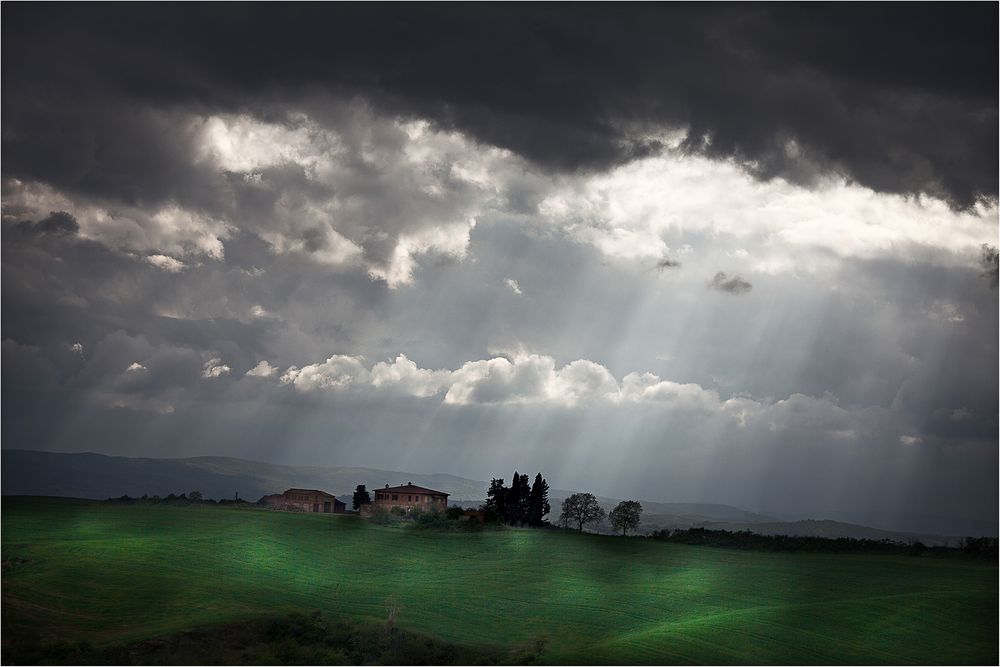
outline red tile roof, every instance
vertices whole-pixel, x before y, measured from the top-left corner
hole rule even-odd
[[[404,493],[432,495],[449,496],[447,493],[414,485],[407,483],[409,484],[393,487],[377,488],[373,491],[383,492]]]
[[[290,488],[283,492],[282,496],[292,493],[319,494],[330,497],[336,499],[334,495],[324,491],[313,489]],[[340,502],[339,500],[336,502]]]

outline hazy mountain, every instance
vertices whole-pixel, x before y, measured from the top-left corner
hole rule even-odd
[[[357,484],[364,484],[370,489],[410,482],[449,493],[453,503],[475,506],[484,500],[488,482],[444,474],[428,474],[349,467],[286,466],[226,457],[203,457],[168,459],[117,457],[91,453],[56,453],[21,450],[2,450],[2,492],[6,495],[45,495],[101,499],[120,496],[163,495],[199,490],[208,498],[233,498],[236,494],[252,502],[264,494],[279,492],[290,487],[318,488],[348,499]],[[751,513],[728,505],[644,502],[643,523],[646,529],[687,527],[722,521],[742,523],[772,521],[773,517]],[[556,516],[560,502],[574,491],[553,489],[549,495]],[[599,501],[609,511],[620,499],[600,497]]]
[[[208,498],[232,498],[237,494],[242,498],[253,501],[266,494],[280,492],[289,487],[318,488],[338,495],[351,494],[357,484],[366,484],[369,490],[389,484],[394,485],[410,482],[449,493],[456,499],[475,499],[484,496],[487,483],[445,474],[421,474],[363,468],[333,467],[284,466],[226,457],[203,457],[168,459],[116,457],[90,453],[55,453],[20,450],[2,450],[2,494],[7,495],[45,495],[100,499],[119,496],[164,495],[198,490]]]
[[[917,533],[967,535],[972,536],[998,536],[998,523],[971,518],[932,514],[905,512],[881,512],[877,511],[861,512],[844,512],[832,511],[827,513],[828,518],[849,523],[865,525],[886,530]]]
[[[57,453],[22,450],[2,450],[2,494],[7,495],[42,495],[101,499],[125,495],[164,495],[198,490],[207,498],[231,498],[237,495],[250,501],[292,487],[319,488],[349,501],[356,484],[365,484],[369,490],[409,482],[450,493],[450,502],[473,507],[484,500],[488,482],[440,473],[426,474],[355,467],[287,466],[226,457],[201,457],[170,459],[118,457],[92,453]],[[910,540],[919,538],[928,544],[948,540],[934,535],[997,535],[996,526],[970,524],[960,518],[914,515],[897,519],[888,514],[878,515],[878,528],[830,520],[786,521],[723,504],[666,503],[641,500],[644,509],[641,529],[704,527],[750,530],[761,533]],[[555,520],[561,501],[574,491],[554,489],[549,494]],[[620,501],[616,498],[597,497],[607,511]],[[915,530],[911,526],[935,526],[934,530]]]

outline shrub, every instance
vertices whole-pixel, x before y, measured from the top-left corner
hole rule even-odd
[[[431,508],[429,510],[417,513],[415,516],[416,521],[421,525],[427,526],[440,524],[444,522],[445,518],[442,512],[436,508]]]

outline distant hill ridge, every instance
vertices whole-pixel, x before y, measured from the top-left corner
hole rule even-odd
[[[253,501],[264,495],[292,487],[319,488],[340,495],[352,493],[357,484],[366,484],[369,489],[410,481],[449,493],[456,499],[477,499],[484,496],[487,483],[447,474],[423,474],[367,468],[302,466],[279,465],[228,457],[211,456],[171,459],[122,457],[91,453],[60,453],[23,450],[3,450],[0,475],[3,495],[45,495],[100,499],[125,495],[162,495],[198,490],[208,498],[231,498],[237,496]]]
[[[350,495],[358,484],[365,484],[370,490],[389,484],[412,482],[449,493],[453,502],[478,503],[485,499],[488,482],[442,473],[426,474],[361,467],[329,466],[289,466],[221,456],[205,456],[173,459],[112,456],[93,453],[60,453],[13,449],[2,451],[2,492],[6,495],[43,495],[101,499],[126,495],[162,495],[198,490],[209,498],[231,498],[236,495],[252,501],[264,495],[292,487],[320,488],[338,495]],[[663,503],[643,501],[647,515],[676,516],[680,525],[696,525],[705,521],[770,521],[774,518],[722,504]],[[549,493],[554,505],[574,491],[554,489]],[[619,499],[600,497],[602,505],[613,506]]]
[[[253,502],[264,495],[295,487],[323,489],[348,500],[356,485],[364,484],[371,490],[385,485],[409,482],[446,492],[456,504],[475,505],[484,500],[488,482],[442,473],[426,474],[361,467],[289,466],[221,456],[207,456],[171,459],[112,456],[94,453],[60,453],[5,448],[2,452],[2,495],[34,495],[102,499],[122,496],[165,495],[198,490],[207,498],[242,498]],[[732,530],[750,530],[764,534],[811,535],[827,537],[863,537],[904,541],[922,539],[928,544],[936,544],[949,539],[912,531],[890,531],[834,521],[784,521],[723,504],[699,503],[663,503],[640,499],[644,508],[642,529],[703,527]],[[574,491],[552,489],[549,499],[557,516],[560,502]],[[617,498],[597,497],[607,510],[619,502]]]

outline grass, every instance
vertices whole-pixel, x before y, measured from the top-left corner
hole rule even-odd
[[[64,641],[88,640],[97,646],[139,641],[189,628],[302,611],[383,623],[386,598],[395,594],[401,606],[397,627],[460,645],[524,646],[544,642],[541,662],[587,664],[740,663],[819,664],[996,664],[998,660],[998,569],[996,563],[928,557],[732,551],[635,539],[530,530],[445,531],[373,525],[356,517],[283,513],[237,508],[103,505],[77,500],[6,498],[2,502],[3,642],[26,632]]]

